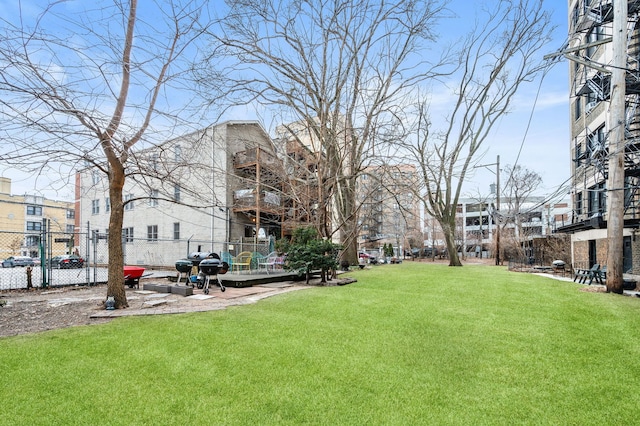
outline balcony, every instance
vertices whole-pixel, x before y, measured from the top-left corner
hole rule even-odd
[[[246,211],[258,211],[273,214],[281,214],[281,198],[279,194],[268,191],[261,191],[259,197],[256,197],[256,189],[242,189],[234,191],[234,206],[233,210],[236,212]]]
[[[281,168],[281,165],[277,157],[261,148],[257,147],[236,153],[233,158],[233,163],[235,168],[251,167],[257,165],[277,170]]]

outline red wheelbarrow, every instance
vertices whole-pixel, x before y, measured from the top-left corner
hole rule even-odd
[[[134,287],[139,288],[139,281],[145,271],[145,267],[129,266],[124,266],[123,268],[124,272],[125,284],[129,286],[130,289]]]

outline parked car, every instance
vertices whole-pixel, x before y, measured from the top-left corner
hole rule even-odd
[[[362,253],[359,253],[359,258],[364,260],[364,262],[371,264],[376,264],[377,262],[377,258],[375,255],[368,253],[364,252],[360,252]]]
[[[437,248],[425,247],[422,251],[422,257],[424,257],[428,258],[438,256],[438,250]]]
[[[12,256],[2,261],[2,268],[6,268],[10,267],[11,268],[18,266],[24,267],[29,266],[34,266],[34,262],[32,258],[27,256]]]
[[[51,258],[49,262],[52,268],[65,269],[78,268],[82,268],[84,265],[84,259],[76,255],[62,255],[60,256],[56,256]]]

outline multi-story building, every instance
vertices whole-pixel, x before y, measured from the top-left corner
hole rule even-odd
[[[507,258],[520,255],[516,251],[524,252],[534,239],[549,236],[557,229],[568,223],[570,208],[567,200],[549,204],[544,197],[530,196],[517,202],[508,198],[502,198],[500,212],[496,211],[495,200],[480,200],[472,198],[461,198],[457,207],[456,235],[458,248],[471,256],[481,255],[485,257],[495,256],[496,244],[497,222],[496,217],[500,217],[502,253],[508,252]],[[445,246],[443,234],[438,223],[433,218],[425,216],[425,246],[443,250]]]
[[[269,236],[281,236],[282,199],[280,189],[283,163],[276,157],[272,140],[257,122],[230,121],[203,129],[167,142],[161,146],[136,153],[138,173],[131,174],[126,181],[123,196],[126,202],[122,235],[125,252],[125,262],[132,264],[157,265],[169,265],[193,251],[229,252],[235,254],[247,249],[254,251],[259,246],[268,245]],[[78,173],[81,224],[89,223],[90,231],[97,233],[99,242],[106,247],[97,250],[96,260],[99,264],[108,261],[105,236],[109,231],[110,204],[107,178],[90,167]],[[137,241],[145,242],[144,247],[137,245]]]
[[[71,252],[79,242],[76,233],[76,219],[74,203],[47,199],[41,196],[29,195],[11,195],[11,179],[4,177],[0,177],[0,257],[4,259],[9,256],[22,256],[39,257],[44,250],[49,250],[49,247],[43,247],[43,231],[48,227],[49,235],[54,235],[55,239],[49,242],[52,256]]]
[[[574,209],[571,216],[571,223],[559,229],[571,234],[572,262],[580,267],[588,267],[596,263],[606,264],[607,254],[607,192],[623,188],[606,188],[609,173],[610,133],[613,129],[610,117],[611,66],[613,59],[612,35],[613,31],[613,0],[569,0],[569,45],[564,54],[570,61],[570,112],[572,192]],[[625,91],[626,105],[624,124],[625,143],[624,164],[624,193],[623,272],[640,272],[640,258],[634,260],[634,253],[640,253],[640,241],[635,238],[640,222],[640,119],[639,111],[640,103],[640,28],[639,23],[640,1],[628,1],[628,37],[626,46],[627,58],[627,74]]]
[[[420,223],[420,206],[418,198],[413,194],[416,187],[416,171],[415,166],[404,164],[368,167],[360,177],[358,184],[358,200],[360,204],[359,216],[359,226],[360,230],[359,243],[361,249],[372,250],[390,244],[395,248],[396,256],[400,256],[410,249],[422,247],[423,239]]]

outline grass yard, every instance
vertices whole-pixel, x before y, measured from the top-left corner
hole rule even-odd
[[[192,314],[125,318],[106,324],[0,339],[0,392],[2,425],[285,425],[536,424],[606,425],[637,424],[640,389],[640,298],[579,291],[580,285],[488,266],[449,267],[435,264],[406,262],[400,265],[383,265],[351,273],[359,282],[341,287],[316,288],[290,293],[224,311]]]

